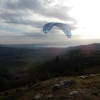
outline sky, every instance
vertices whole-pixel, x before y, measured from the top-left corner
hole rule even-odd
[[[49,45],[47,44],[54,46],[68,46],[96,43],[100,43],[100,10],[100,5],[99,7],[100,1],[98,0],[0,0],[0,44],[41,44],[43,43]],[[51,30],[49,34],[45,34],[43,31],[43,26],[49,22],[59,22],[67,24],[71,29],[72,38],[67,38],[63,31],[62,31],[58,28],[54,26]]]

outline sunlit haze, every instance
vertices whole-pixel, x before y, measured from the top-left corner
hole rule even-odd
[[[77,21],[77,25],[78,29],[77,30],[77,34],[79,34],[83,35],[83,39],[100,39],[100,32],[99,27],[100,19],[99,8],[100,10],[99,2],[100,4],[99,0],[82,0],[84,1],[80,0],[75,0],[73,4],[72,3],[73,7],[73,8],[70,12],[71,17],[75,18]]]

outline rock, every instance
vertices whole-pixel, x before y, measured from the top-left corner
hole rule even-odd
[[[68,81],[66,80],[61,81],[59,82],[60,86],[62,86],[66,87],[68,85]]]
[[[36,94],[32,100],[36,100],[42,97],[43,96],[42,93],[38,93],[37,96]]]
[[[57,90],[61,88],[61,85],[60,84],[56,84],[53,86],[53,90]]]
[[[40,86],[41,83],[39,82],[35,84],[30,88],[38,87],[36,86]]]
[[[49,94],[48,96],[47,94],[47,98],[52,98],[53,96],[53,94]]]
[[[85,76],[81,76],[79,77],[85,79]]]
[[[76,81],[74,80],[66,81],[68,80],[64,80],[62,81],[61,81],[57,84],[54,85],[52,89],[55,90],[60,89],[64,87],[66,88],[75,84],[76,84]]]
[[[64,86],[64,81],[60,81],[59,85],[60,83],[60,86]]]
[[[67,80],[62,81],[64,82],[64,86],[68,85],[68,80]]]
[[[75,80],[71,80],[67,83],[70,85],[72,85],[76,84],[76,81]]]
[[[73,91],[69,93],[69,96],[76,96],[80,93],[77,91]]]
[[[84,79],[86,78],[89,78],[89,76],[81,76],[79,77]]]

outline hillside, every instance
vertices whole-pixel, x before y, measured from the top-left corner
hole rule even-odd
[[[53,100],[58,100],[59,96],[60,100],[64,100],[69,95],[72,90],[75,91],[80,91],[83,96],[83,98],[81,98],[80,94],[79,97],[83,100],[92,100],[92,98],[94,98],[93,100],[98,100],[100,94],[99,89],[100,79],[99,81],[100,65],[100,44],[89,44],[91,45],[78,46],[66,48],[44,48],[32,49],[16,48],[4,47],[0,47],[0,88],[1,100],[14,100],[14,99],[18,100],[22,100],[24,98],[28,98],[25,100],[31,99],[38,93],[42,93],[43,95],[43,100],[47,94],[54,94]],[[64,89],[64,87],[59,90],[55,92],[53,92],[51,86],[52,88],[54,84],[58,83],[64,79],[65,80],[74,80],[79,84],[71,87],[67,86],[68,91],[66,93],[66,89]],[[88,76],[92,78],[81,79],[80,76],[85,76],[90,75]],[[84,91],[88,91],[88,96],[90,96],[86,98],[84,93],[83,92]],[[32,88],[30,88],[35,86],[33,85],[39,85],[38,87]],[[94,88],[91,87],[95,86],[97,90],[96,92]],[[91,74],[95,75],[91,77]],[[59,80],[57,81],[51,81],[53,80]],[[73,100],[77,98],[72,99]],[[80,99],[76,99],[79,100],[81,100]],[[5,93],[7,92],[8,94]]]
[[[36,48],[32,49],[24,48],[14,48],[1,46],[0,49],[0,74],[4,72],[4,71],[6,72],[10,72],[8,71],[12,72],[17,70],[17,71],[19,70],[28,69],[28,68],[36,66],[48,61],[50,61],[57,55],[62,51],[62,48]]]
[[[35,84],[31,84],[29,87],[28,85],[14,89],[9,90],[5,92],[0,92],[0,100],[25,100],[23,99],[28,100],[99,100],[100,98],[100,74],[91,74],[87,76],[83,76],[86,77],[87,78],[81,78],[82,76],[78,76],[60,77],[54,78],[47,80],[39,82]]]
[[[2,59],[6,60],[4,59],[8,60],[8,58],[19,59],[20,60],[21,59],[26,60],[24,59],[28,59],[28,61],[29,62],[31,61],[29,59],[32,58],[31,60],[33,61],[36,59],[34,58],[41,59],[39,58],[44,59],[52,58],[57,55],[61,52],[62,52],[63,48],[36,48],[32,49],[24,48],[18,48],[4,47],[0,47],[0,60],[4,60]]]
[[[60,55],[59,54],[60,60],[58,61],[57,62],[56,58],[51,61],[40,65],[41,66],[36,67],[36,70],[39,71],[41,72],[39,73],[46,72],[47,72],[53,75],[55,74],[57,75],[58,73],[58,77],[60,75],[75,75],[73,74],[78,75],[78,74],[80,75],[84,74],[84,70],[87,68],[95,67],[96,66],[100,66],[100,51],[98,50],[87,50],[73,49],[74,50],[67,51]],[[100,70],[96,71],[99,72],[100,72]],[[90,73],[92,73],[91,70]]]

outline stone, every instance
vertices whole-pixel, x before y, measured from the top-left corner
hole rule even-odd
[[[68,85],[68,80],[67,80],[62,81],[64,82],[64,86]]]
[[[72,85],[76,84],[76,81],[75,80],[71,80],[67,83],[70,85]]]
[[[32,100],[36,100],[42,97],[43,96],[42,93],[38,93],[37,96],[36,94]]]
[[[85,79],[85,76],[81,76],[79,77]]]
[[[60,84],[56,84],[53,86],[53,90],[57,90],[61,88],[61,85]]]
[[[81,76],[79,77],[84,79],[86,78],[89,78],[89,76],[87,75],[85,76]]]
[[[69,96],[76,96],[80,93],[77,91],[73,91],[69,93]]]
[[[33,88],[41,85],[40,84],[40,83],[37,83],[30,88]]]
[[[53,94],[49,94],[48,96],[47,94],[47,98],[52,98],[53,96]]]
[[[60,83],[60,86],[64,86],[64,81],[60,81],[59,85]]]

